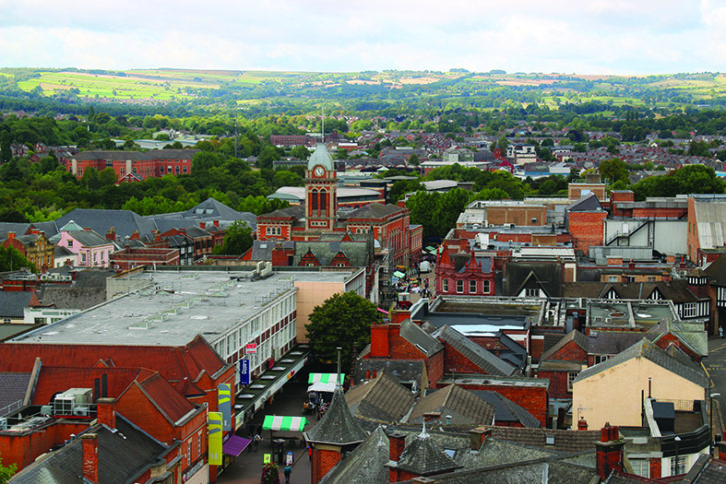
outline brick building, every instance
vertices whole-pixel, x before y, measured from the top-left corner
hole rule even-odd
[[[162,150],[151,150],[147,152],[123,151],[92,151],[80,152],[65,160],[66,169],[80,179],[88,168],[93,168],[100,172],[107,168],[112,168],[118,180],[134,181],[160,177],[171,174],[177,175],[191,173],[193,156],[198,150],[186,150],[164,149]]]
[[[2,246],[6,248],[13,248],[17,250],[34,264],[36,270],[40,272],[45,272],[49,269],[54,267],[55,263],[54,253],[55,249],[55,245],[51,243],[44,233],[33,228],[29,233],[22,235],[18,235],[14,232],[9,232],[6,239],[2,242]]]

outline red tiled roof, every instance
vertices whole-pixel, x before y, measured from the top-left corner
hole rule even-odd
[[[187,399],[181,396],[160,374],[156,373],[143,379],[137,379],[134,383],[147,395],[149,399],[154,405],[165,417],[171,423],[177,422],[195,408]]]
[[[102,345],[77,345],[4,343],[0,345],[0,372],[26,372],[31,371],[36,357],[40,357],[44,366],[71,366],[77,368],[88,368],[98,365],[101,360],[110,367],[131,368],[142,366],[160,372],[163,377],[171,382],[180,382],[187,378],[195,382],[203,371],[212,376],[226,365],[199,335],[194,340],[184,347]]]

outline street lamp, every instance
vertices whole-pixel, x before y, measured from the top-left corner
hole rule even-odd
[[[680,437],[676,435],[674,439],[675,441],[676,450],[675,461],[674,471],[672,472],[672,476],[678,475],[679,461],[679,443],[682,439]]]
[[[713,418],[714,406],[713,408],[714,401],[714,397],[721,397],[720,393],[712,393],[710,396],[710,404],[709,419],[710,427],[712,438],[712,442],[716,441],[715,440],[714,437]]]

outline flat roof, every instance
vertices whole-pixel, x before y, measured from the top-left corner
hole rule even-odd
[[[212,343],[243,321],[249,320],[265,311],[271,302],[285,295],[295,293],[294,281],[346,282],[355,272],[280,272],[262,280],[251,281],[251,272],[203,271],[150,271],[128,275],[129,282],[135,287],[144,287],[88,310],[26,334],[16,337],[11,341],[21,343],[82,344],[107,344],[181,346],[188,343],[199,333]]]

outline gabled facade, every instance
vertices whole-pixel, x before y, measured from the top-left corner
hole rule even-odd
[[[492,296],[496,295],[495,282],[495,271],[493,265],[493,258],[489,257],[477,258],[473,250],[470,254],[453,254],[447,245],[439,255],[435,269],[437,294],[443,295]]]
[[[100,267],[107,268],[109,265],[110,255],[115,249],[114,243],[88,228],[80,230],[61,231],[59,241],[55,244],[65,248],[76,255],[75,265],[78,267]]]
[[[51,243],[44,233],[34,229],[30,234],[17,236],[14,232],[9,232],[7,238],[2,242],[2,246],[6,248],[13,248],[17,250],[34,264],[36,270],[40,272],[44,272],[55,266],[55,245]]]

